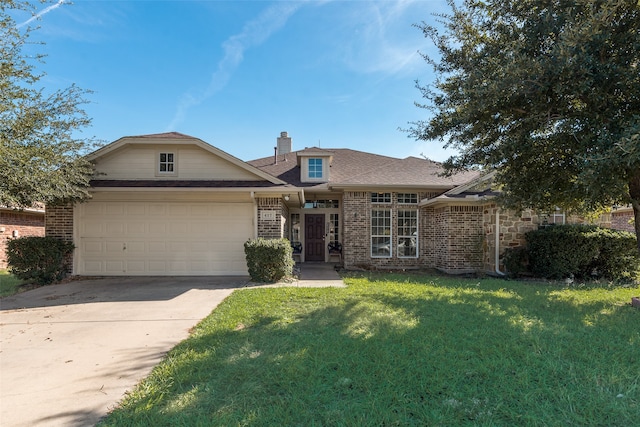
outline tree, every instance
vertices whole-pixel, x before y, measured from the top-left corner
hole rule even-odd
[[[19,208],[32,206],[37,203],[53,203],[68,202],[85,199],[88,195],[89,181],[93,173],[92,166],[83,155],[91,144],[91,140],[75,138],[73,134],[89,124],[90,120],[81,107],[86,102],[83,97],[88,93],[73,85],[67,88],[49,91],[39,85],[42,75],[35,72],[35,63],[42,62],[44,55],[36,55],[30,58],[24,51],[33,28],[19,29],[11,15],[17,11],[35,12],[29,3],[3,0],[0,5],[0,205]]]
[[[496,178],[501,187],[501,203],[510,208],[519,209],[528,207],[546,210],[558,207],[581,212],[597,211],[618,204],[633,204],[636,235],[640,238],[640,3],[636,0],[464,0],[458,7],[450,0],[452,13],[438,17],[443,29],[424,23],[417,25],[436,46],[439,58],[423,55],[438,76],[432,85],[415,84],[427,102],[416,104],[432,114],[426,121],[411,122],[410,135],[419,140],[440,140],[460,151],[444,163],[449,174],[473,166],[497,171]]]

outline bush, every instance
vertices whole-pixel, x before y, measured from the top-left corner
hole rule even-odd
[[[526,247],[516,247],[512,248],[507,248],[504,253],[503,260],[507,272],[510,276],[515,277],[529,272],[529,254]]]
[[[589,225],[559,225],[532,231],[526,233],[527,247],[531,271],[535,276],[556,279],[560,279],[573,276],[579,279],[590,278],[594,276],[610,279],[618,279],[634,277],[638,273],[640,266],[636,244],[635,236],[631,233],[602,228]]]
[[[20,279],[31,281],[37,284],[48,284],[63,278],[66,274],[64,263],[67,256],[71,254],[75,247],[72,242],[66,242],[50,237],[25,237],[17,239],[11,240],[7,244],[7,261],[10,272]]]
[[[284,278],[292,275],[294,262],[292,254],[292,249],[289,240],[285,239],[260,239],[246,241],[244,245],[247,264],[250,277],[252,281],[259,282],[276,282]]]

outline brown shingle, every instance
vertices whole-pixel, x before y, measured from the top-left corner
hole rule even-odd
[[[328,149],[322,148],[323,152],[333,153],[333,160],[331,164],[329,184],[334,186],[347,185],[392,186],[456,187],[477,177],[479,173],[474,171],[461,173],[448,177],[439,176],[444,170],[441,164],[430,160],[411,157],[400,159],[348,149]],[[295,186],[317,186],[317,184],[304,184],[300,182],[300,168],[297,163],[297,152],[293,152],[283,155],[278,155],[277,162],[273,156],[250,161],[248,163]],[[317,148],[309,148],[301,151],[318,150]]]

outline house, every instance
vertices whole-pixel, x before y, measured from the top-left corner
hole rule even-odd
[[[340,262],[347,268],[387,269],[435,268],[449,273],[484,272],[500,273],[500,256],[505,248],[523,244],[525,232],[538,227],[542,217],[526,211],[518,215],[502,211],[493,201],[490,175],[470,171],[447,177],[441,177],[442,165],[427,159],[411,157],[400,159],[343,148],[306,148],[294,151],[292,139],[285,131],[277,137],[275,155],[245,162],[197,138],[172,132],[122,138],[88,155],[95,165],[96,174],[91,182],[92,199],[76,205],[46,207],[47,234],[76,244],[70,272],[80,275],[246,275],[247,271],[243,243],[252,238],[286,238],[301,245],[301,262]]]
[[[9,240],[20,237],[35,236],[45,236],[45,211],[44,206],[36,206],[25,209],[16,209],[0,206],[0,269],[7,269],[6,246]]]

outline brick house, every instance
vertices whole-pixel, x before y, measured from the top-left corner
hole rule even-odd
[[[35,236],[45,236],[45,211],[43,207],[36,207],[20,210],[4,207],[0,207],[0,269],[7,269],[6,250],[6,246],[9,240],[20,237]]]
[[[302,262],[341,262],[347,268],[433,268],[450,273],[483,272],[500,273],[500,258],[505,248],[522,245],[525,233],[548,219],[527,211],[518,215],[500,210],[493,200],[490,176],[471,171],[448,177],[441,176],[442,166],[430,160],[411,157],[399,159],[343,148],[307,148],[295,151],[290,137],[285,131],[278,137],[274,155],[247,162],[238,159],[194,137],[173,132],[121,138],[88,156],[95,164],[96,173],[89,201],[73,206],[46,208],[47,234],[76,244],[71,271],[80,275],[245,275],[246,271],[243,243],[250,238],[285,238],[300,243],[302,250],[298,256]],[[328,250],[340,246],[342,252]]]

